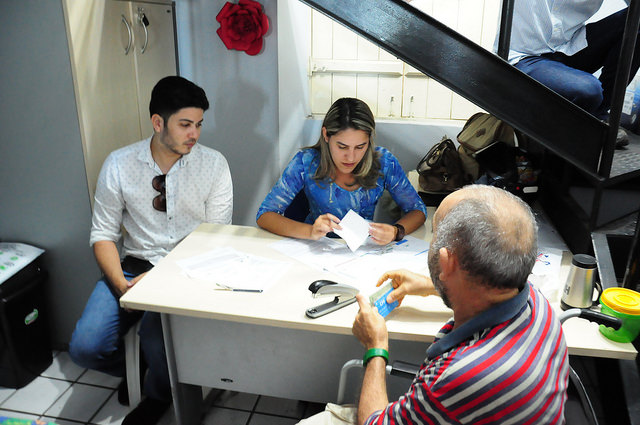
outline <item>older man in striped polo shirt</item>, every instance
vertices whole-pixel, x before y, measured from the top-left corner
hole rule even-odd
[[[402,300],[405,295],[440,295],[454,313],[453,319],[444,325],[427,351],[427,357],[408,390],[399,400],[389,403],[385,386],[385,352],[388,348],[388,337],[384,319],[359,295],[360,310],[354,323],[353,332],[366,348],[373,353],[382,353],[382,357],[373,357],[367,361],[358,410],[358,424],[563,424],[569,363],[567,350],[560,324],[546,299],[527,280],[537,255],[537,225],[529,207],[518,198],[505,191],[490,186],[468,186],[446,197],[433,217],[433,238],[429,255],[430,278],[403,270],[388,272],[380,280],[392,279],[395,289],[389,296],[389,301]]]

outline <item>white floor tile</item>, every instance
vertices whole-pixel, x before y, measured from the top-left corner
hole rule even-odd
[[[124,406],[119,403],[117,399],[117,393],[114,393],[91,421],[91,423],[101,425],[120,425],[124,417],[130,410],[128,406]]]
[[[0,404],[10,397],[12,395],[13,395],[16,390],[17,389],[0,387]]]
[[[34,414],[41,415],[72,385],[68,382],[42,377],[38,377],[28,385],[18,390],[4,402],[0,406],[5,409],[17,410]]]
[[[258,395],[246,393],[242,393],[233,391],[223,391],[215,398],[213,402],[213,406],[225,407],[230,408],[247,410],[251,411],[255,405]]]
[[[247,412],[217,407],[212,407],[206,414],[202,425],[217,425],[221,424],[228,425],[246,425],[251,413]]]
[[[4,410],[0,409],[0,416],[2,416],[16,419],[20,419],[35,420],[39,418],[39,415],[32,415],[24,413],[18,413],[11,411]]]
[[[54,358],[50,367],[41,374],[41,376],[46,377],[62,379],[70,381],[75,381],[83,373],[85,369],[73,363],[67,352],[61,352]]]
[[[288,418],[273,416],[265,415],[256,413],[252,416],[248,425],[294,425],[298,423],[299,419]]]
[[[78,380],[79,383],[91,384],[93,385],[102,386],[114,389],[118,387],[123,378],[119,377],[115,377],[104,373],[93,370],[87,369],[80,377]]]
[[[302,417],[306,404],[300,401],[267,396],[261,396],[256,407],[255,411],[261,413],[265,413],[285,416],[298,419]]]
[[[75,383],[45,412],[46,416],[87,422],[107,400],[113,391],[108,389]]]

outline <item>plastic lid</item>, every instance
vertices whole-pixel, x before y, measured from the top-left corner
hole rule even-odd
[[[589,269],[596,268],[597,265],[596,258],[590,255],[582,254],[573,255],[572,264],[579,267]]]
[[[640,293],[626,288],[606,288],[601,295],[601,301],[610,308],[620,313],[632,315],[640,315]]]

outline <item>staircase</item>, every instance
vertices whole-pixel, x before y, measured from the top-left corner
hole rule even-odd
[[[502,59],[402,0],[300,0],[346,26],[525,134],[544,151],[553,167],[553,171],[546,172],[541,193],[542,204],[573,252],[589,252],[591,248],[591,232],[640,208],[640,200],[627,202],[629,206],[621,206],[616,196],[627,199],[629,184],[636,194],[640,194],[633,185],[640,175],[640,137],[630,134],[632,140],[628,149],[615,151],[615,140],[619,123],[626,84],[615,84],[610,125],[604,123],[515,68]],[[622,52],[633,48],[640,18],[640,0],[632,0]],[[627,80],[631,59],[622,55],[618,80]],[[509,0],[502,2],[507,9],[503,13],[504,27],[510,28]],[[508,37],[500,36],[501,52],[505,51],[504,43],[508,44]]]

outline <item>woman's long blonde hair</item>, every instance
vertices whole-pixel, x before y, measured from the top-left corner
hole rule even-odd
[[[362,130],[369,135],[369,144],[363,157],[352,173],[355,179],[354,183],[366,189],[375,187],[381,168],[379,157],[379,153],[375,151],[375,122],[373,114],[366,103],[356,98],[340,98],[334,102],[328,111],[322,124],[326,131],[327,139],[346,129]],[[320,163],[314,175],[314,180],[318,182],[334,176],[336,168],[332,158],[328,143],[325,140],[322,133],[316,144],[307,148],[317,150],[320,154]]]

